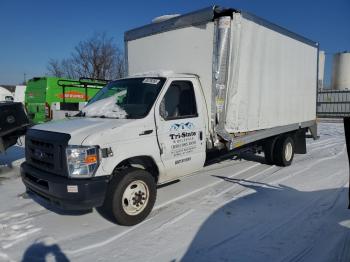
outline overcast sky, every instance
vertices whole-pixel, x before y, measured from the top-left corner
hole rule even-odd
[[[197,1],[174,0],[170,1],[110,1],[106,0],[92,1],[86,0],[82,1],[64,0],[57,1],[41,0],[0,0],[1,15],[0,32],[0,84],[17,84],[23,81],[25,72],[27,79],[37,76],[44,76],[47,72],[47,63],[50,58],[64,58],[70,55],[75,45],[80,41],[89,38],[96,32],[106,32],[108,36],[113,37],[118,45],[123,49],[123,35],[124,31],[149,23],[153,18],[164,14],[185,13],[215,4],[244,10],[255,14],[295,32],[320,43],[320,47],[328,54],[326,60],[326,82],[329,82],[332,54],[339,51],[350,50],[350,0],[292,0],[288,1],[276,0],[248,0],[218,1],[214,2],[205,0]]]

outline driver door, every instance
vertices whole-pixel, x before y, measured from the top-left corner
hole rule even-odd
[[[161,151],[161,159],[165,167],[167,179],[173,179],[196,171],[203,167],[205,160],[205,120],[203,115],[199,109],[202,102],[195,98],[200,97],[199,87],[192,81],[184,79],[185,80],[175,80],[171,82],[165,92],[163,92],[163,97],[160,99],[156,108],[156,119],[158,140]]]

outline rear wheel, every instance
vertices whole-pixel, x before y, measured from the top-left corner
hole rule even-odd
[[[271,165],[275,164],[274,157],[274,150],[276,142],[276,138],[272,138],[265,141],[263,145],[263,148],[265,159],[266,164]]]
[[[283,166],[288,166],[292,163],[294,156],[295,147],[293,139],[289,136],[283,136],[277,140],[276,146],[274,150],[274,158],[276,165]]]
[[[151,211],[154,205],[156,197],[156,185],[154,177],[148,172],[142,169],[134,168],[129,168],[119,172],[112,180],[110,183],[103,209],[111,218],[114,221],[121,225],[131,226],[139,223],[147,217]]]

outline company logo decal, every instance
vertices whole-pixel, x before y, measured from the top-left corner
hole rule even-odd
[[[182,123],[176,124],[178,123],[173,124],[170,128],[170,131],[178,131],[187,129],[190,130],[194,128],[194,124],[190,122],[186,122],[188,123]]]
[[[84,99],[84,100],[89,98],[83,93],[76,91],[68,91],[64,93],[64,96],[61,92],[61,94],[58,94],[58,97],[62,99],[65,98],[83,99]]]
[[[16,120],[14,116],[13,115],[9,115],[8,117],[7,115],[6,122],[10,124],[16,123],[15,122]]]
[[[169,135],[171,143],[171,155],[175,158],[182,158],[175,161],[175,165],[180,164],[191,161],[191,157],[187,157],[196,150],[197,146],[197,132],[193,130],[195,125],[191,122],[184,123],[176,123],[170,126]]]

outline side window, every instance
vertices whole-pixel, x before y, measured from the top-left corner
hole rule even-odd
[[[12,102],[14,101],[14,98],[11,96],[5,96],[5,101]]]
[[[173,81],[169,87],[160,105],[160,115],[166,120],[170,120],[183,118],[198,117],[195,97],[193,86],[191,81]]]

